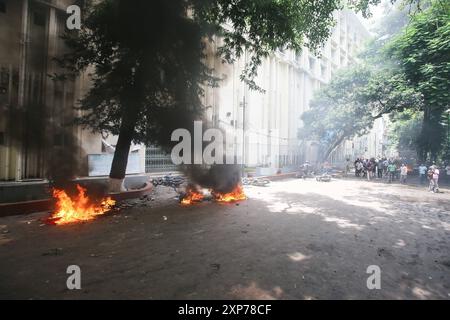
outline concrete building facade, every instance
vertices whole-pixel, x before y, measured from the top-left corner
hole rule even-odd
[[[336,25],[330,38],[321,50],[321,56],[317,57],[305,47],[300,54],[290,51],[277,52],[264,60],[259,70],[256,82],[266,92],[249,91],[239,78],[248,57],[244,56],[232,65],[223,65],[216,59],[211,59],[210,64],[216,71],[216,75],[224,79],[218,88],[207,88],[204,103],[207,108],[207,119],[228,132],[235,132],[235,139],[227,143],[233,144],[239,159],[248,166],[255,167],[280,168],[298,165],[307,160],[311,162],[317,161],[317,147],[314,143],[298,140],[298,129],[302,126],[301,115],[308,109],[315,90],[327,83],[338,69],[354,63],[358,52],[370,35],[354,13],[348,10],[335,12]],[[220,40],[216,40],[216,46],[220,46]]]
[[[49,76],[58,72],[58,67],[54,59],[64,53],[66,49],[61,36],[66,31],[67,7],[74,4],[81,4],[82,0],[0,0],[0,181],[18,181],[46,178],[48,169],[56,163],[64,163],[64,159],[58,158],[65,157],[77,164],[76,176],[103,174],[106,169],[100,167],[109,161],[117,137],[94,134],[72,123],[77,111],[73,108],[89,87],[89,80],[86,73],[74,81],[54,81]],[[133,173],[145,172],[145,146],[133,146],[135,157]]]
[[[60,36],[64,33],[67,18],[66,7],[78,2],[71,0],[0,0],[0,181],[17,181],[46,178],[48,167],[54,166],[54,157],[75,157],[78,165],[77,176],[102,175],[108,170],[95,170],[105,164],[111,156],[117,137],[94,134],[75,125],[71,122],[77,111],[73,108],[89,87],[88,75],[82,75],[74,81],[54,82],[48,75],[58,72],[58,65],[52,60],[63,53],[66,49]],[[209,61],[216,74],[223,79],[219,88],[206,88],[204,103],[206,107],[206,118],[216,127],[220,127],[234,136],[233,141],[227,141],[229,148],[233,148],[239,160],[249,166],[276,168],[294,166],[308,160],[312,162],[318,160],[315,143],[298,140],[298,130],[302,125],[301,114],[309,109],[309,103],[315,90],[327,83],[338,69],[354,62],[357,53],[370,35],[351,11],[345,10],[335,13],[336,24],[331,37],[322,49],[320,57],[316,57],[305,47],[300,54],[291,51],[277,52],[266,59],[260,68],[256,81],[266,92],[250,91],[239,78],[248,57],[244,56],[232,65],[224,65],[211,53]],[[148,147],[147,158],[144,146],[133,146],[134,166],[130,173],[139,173],[172,167],[167,158],[161,154],[153,147]],[[348,141],[346,147],[333,155],[336,159],[348,153]],[[54,152],[60,149],[69,150],[69,154]],[[220,47],[220,39],[212,45]]]

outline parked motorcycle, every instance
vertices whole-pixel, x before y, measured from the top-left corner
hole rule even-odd
[[[267,186],[270,182],[271,181],[265,178],[242,178],[242,180],[241,180],[243,185],[263,186]]]
[[[164,186],[171,187],[176,191],[185,181],[185,178],[181,176],[177,176],[167,175],[166,176],[157,178],[156,179],[152,179],[151,182],[155,187],[160,185]]]

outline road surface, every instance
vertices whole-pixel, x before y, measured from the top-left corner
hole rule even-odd
[[[269,187],[246,187],[249,199],[237,204],[222,204],[207,202],[188,207],[181,207],[174,198],[175,194],[167,188],[158,187],[154,201],[134,201],[130,206],[88,223],[63,226],[43,225],[40,219],[46,217],[46,213],[0,218],[0,298],[18,299],[263,299],[450,299],[450,190],[436,195],[421,188],[353,180],[334,180],[328,183],[309,180],[287,180],[272,183]],[[78,265],[81,270],[81,290],[69,290],[66,285],[68,265]],[[381,289],[369,290],[367,286],[367,267],[377,265],[381,271]]]

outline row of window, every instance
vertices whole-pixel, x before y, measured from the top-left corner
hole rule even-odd
[[[41,11],[34,11],[33,14],[33,23],[38,26],[45,27],[46,25],[47,18],[45,12]],[[7,13],[7,9],[6,2],[1,0],[0,1],[0,13],[6,14]]]

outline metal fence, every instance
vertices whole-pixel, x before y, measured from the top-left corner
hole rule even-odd
[[[170,154],[163,152],[162,149],[156,146],[147,146],[146,148],[145,165],[145,169],[147,173],[151,172],[172,171],[176,170],[177,168],[171,160]]]

